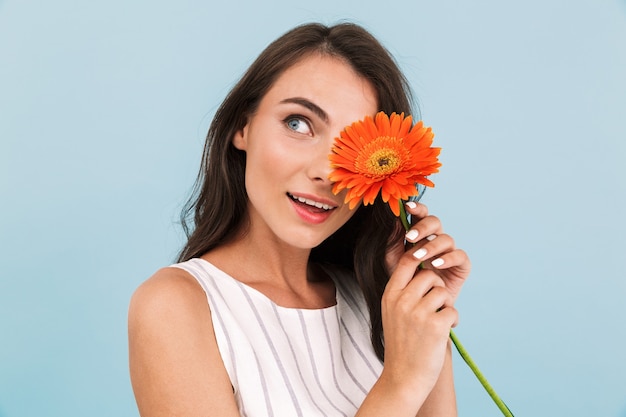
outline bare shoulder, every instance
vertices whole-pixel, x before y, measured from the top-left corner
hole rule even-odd
[[[218,409],[219,415],[238,416],[230,380],[221,358],[213,330],[210,310],[204,290],[190,274],[180,268],[168,267],[160,270],[138,287],[131,299],[128,316],[129,356],[131,380],[141,416],[163,416],[180,415],[191,416],[210,415]]]
[[[200,318],[194,313],[205,313],[200,316],[210,315],[208,304],[203,290],[194,277],[182,269],[174,267],[168,267],[159,270],[137,288],[131,299],[129,310],[129,320],[135,319],[148,321],[163,315],[182,315],[193,313],[189,319]]]

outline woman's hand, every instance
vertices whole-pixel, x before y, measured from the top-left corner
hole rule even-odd
[[[413,225],[404,237],[409,244],[405,247],[404,242],[400,241],[388,251],[386,261],[391,275],[395,270],[398,262],[405,252],[411,252],[421,263],[422,268],[434,271],[442,280],[451,297],[451,302],[455,301],[471,269],[471,264],[467,255],[463,250],[456,248],[454,240],[448,235],[443,233],[443,229],[440,220],[436,217],[428,214],[428,209],[424,204],[410,202],[405,205],[406,212],[412,216]]]
[[[411,252],[407,252],[400,260],[385,289],[382,299],[382,315],[385,345],[385,364],[382,376],[392,379],[398,390],[415,393],[420,392],[428,394],[439,378],[445,357],[450,329],[457,324],[458,315],[452,304],[452,298],[445,286],[443,279],[433,271],[419,268],[420,261],[414,258]]]
[[[454,409],[454,391],[451,374],[449,332],[456,325],[458,318],[454,303],[470,270],[470,262],[464,251],[457,249],[452,238],[445,234],[438,218],[429,214],[426,206],[411,202],[405,207],[415,223],[406,235],[407,249],[402,240],[388,251],[386,258],[391,275],[382,298],[382,312],[385,346],[385,364],[380,383],[405,398],[409,398],[419,410],[428,403],[429,410],[438,410],[434,415],[454,415]],[[428,410],[425,415],[432,415]],[[442,369],[446,370],[442,377]],[[425,391],[428,398],[423,397]]]

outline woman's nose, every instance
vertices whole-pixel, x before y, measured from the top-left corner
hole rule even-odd
[[[331,183],[328,177],[332,170],[329,158],[333,141],[329,140],[327,141],[320,141],[319,146],[317,146],[315,152],[312,152],[310,156],[311,157],[309,167],[309,176],[312,180]]]

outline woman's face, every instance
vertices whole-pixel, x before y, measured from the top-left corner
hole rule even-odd
[[[245,127],[236,133],[233,139],[234,146],[246,152],[245,186],[249,199],[250,237],[274,240],[294,247],[310,249],[318,245],[343,225],[355,212],[343,203],[345,191],[338,195],[331,193],[329,154],[334,140],[343,128],[367,115],[373,116],[377,110],[376,92],[369,82],[355,73],[349,65],[339,59],[315,54],[305,58],[286,70],[276,81],[260,102],[256,112],[250,116]]]

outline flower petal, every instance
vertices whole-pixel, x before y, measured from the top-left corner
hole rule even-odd
[[[329,160],[332,168],[329,178],[333,183],[332,192],[336,194],[347,188],[345,202],[353,209],[361,200],[364,205],[373,204],[380,193],[383,202],[387,202],[395,215],[399,215],[399,203],[417,194],[415,184],[421,184],[431,187],[435,186],[426,176],[437,172],[441,164],[438,160],[440,148],[431,147],[434,135],[430,127],[425,127],[421,121],[412,126],[413,117],[395,113],[390,116],[380,111],[374,118],[369,116],[346,127],[336,138]]]

